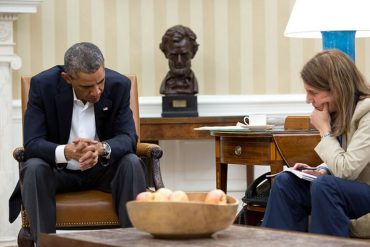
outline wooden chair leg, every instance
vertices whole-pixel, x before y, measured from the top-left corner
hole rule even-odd
[[[31,231],[30,233],[30,228],[22,227],[19,232],[17,242],[19,247],[34,247],[34,242],[32,238]]]
[[[246,205],[247,211],[247,220],[249,225],[258,226],[261,224],[261,220],[262,220],[264,216],[265,208],[264,206],[254,205]]]

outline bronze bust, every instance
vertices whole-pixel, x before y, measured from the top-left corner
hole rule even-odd
[[[179,95],[188,94],[193,95],[198,93],[198,85],[197,80],[191,68],[191,60],[195,55],[198,49],[199,44],[196,41],[196,34],[189,28],[181,25],[177,25],[168,29],[162,38],[162,41],[159,47],[165,55],[168,60],[170,70],[162,81],[160,89],[160,93],[166,95]]]

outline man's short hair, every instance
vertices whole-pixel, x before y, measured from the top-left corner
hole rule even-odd
[[[196,41],[196,34],[189,28],[181,25],[177,25],[168,29],[162,38],[162,41],[160,45],[160,48],[165,55],[167,51],[167,45],[170,41],[171,42],[177,43],[186,38],[190,41],[192,52],[192,58],[194,57],[198,49],[199,44]]]
[[[67,50],[65,54],[64,59],[65,72],[71,76],[71,77],[76,78],[79,72],[88,73],[95,73],[102,65],[104,68],[104,59],[103,55],[100,50],[97,46],[91,43],[87,42],[80,42],[82,43],[77,43],[72,46]]]

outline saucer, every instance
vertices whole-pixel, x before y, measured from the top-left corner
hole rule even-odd
[[[274,125],[245,125],[241,127],[246,128],[252,131],[259,131],[272,130],[272,129]]]

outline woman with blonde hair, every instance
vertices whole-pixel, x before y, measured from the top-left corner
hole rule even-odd
[[[304,65],[301,74],[306,92],[306,101],[314,107],[311,117],[311,122],[321,134],[321,140],[315,148],[316,152],[324,162],[314,170],[310,170],[307,164],[298,163],[292,168],[318,177],[312,182],[302,180],[290,173],[282,173],[276,177],[269,199],[262,226],[274,228],[348,237],[352,235],[363,236],[370,236],[370,112],[370,88],[364,78],[350,58],[339,50],[327,50],[317,54]]]

